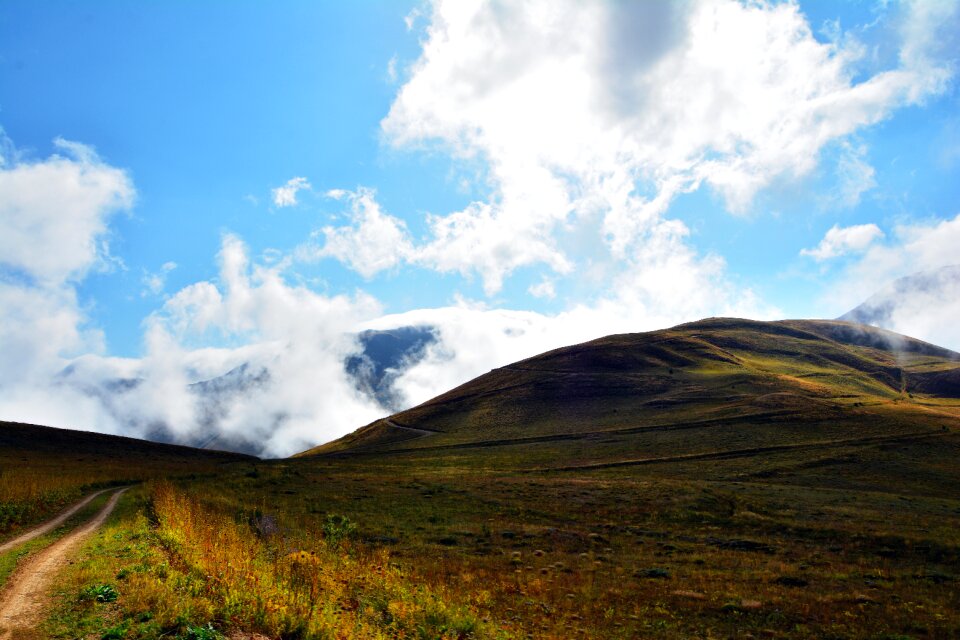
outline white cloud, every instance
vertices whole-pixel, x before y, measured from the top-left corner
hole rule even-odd
[[[0,284],[0,353],[5,354],[0,363],[0,406],[5,390],[19,384],[30,384],[62,366],[65,358],[87,350],[98,351],[103,348],[103,334],[85,326],[86,318],[78,303],[74,286],[86,273],[110,260],[106,243],[108,219],[132,205],[136,192],[126,173],[101,161],[91,147],[58,139],[53,143],[63,155],[57,154],[43,160],[23,160],[7,139],[4,162],[0,167]]]
[[[428,220],[433,236],[431,240],[417,248],[416,257],[418,262],[441,272],[457,272],[466,277],[477,271],[481,275],[485,292],[490,295],[499,291],[506,276],[518,267],[538,263],[546,264],[559,273],[569,273],[573,266],[556,246],[551,234],[555,222],[549,214],[539,217],[518,212],[515,216],[503,215],[503,209],[488,203],[475,202],[465,209],[445,216],[429,216]]]
[[[826,44],[816,41],[800,9],[792,3],[742,3],[731,0],[696,0],[685,3],[532,2],[517,4],[436,1],[420,57],[382,124],[386,140],[400,148],[438,143],[458,156],[482,159],[489,164],[490,198],[452,213],[429,218],[431,237],[418,251],[418,261],[439,270],[480,274],[488,293],[496,293],[506,276],[519,267],[540,263],[560,274],[571,270],[575,261],[556,239],[572,227],[583,233],[602,233],[614,261],[657,235],[673,198],[705,183],[721,194],[732,212],[746,209],[756,193],[776,179],[805,176],[817,166],[823,148],[887,117],[892,111],[942,91],[953,70],[936,49],[937,38],[952,25],[953,5],[908,4],[898,65],[853,81],[863,48],[850,38]],[[872,171],[858,148],[841,156],[839,193],[848,207],[872,184]]]
[[[545,277],[538,282],[532,285],[528,288],[528,292],[533,296],[539,298],[554,299],[556,295],[555,285],[553,280]]]
[[[89,147],[57,140],[59,154],[40,161],[23,161],[11,145],[5,144],[0,175],[0,331],[0,418],[143,437],[155,437],[161,432],[192,441],[208,435],[252,442],[269,455],[285,455],[347,432],[380,415],[375,401],[359,396],[343,370],[343,357],[355,348],[354,328],[380,313],[378,304],[367,295],[325,296],[286,283],[280,271],[289,261],[270,266],[251,264],[242,241],[226,235],[220,255],[220,278],[214,282],[197,282],[175,293],[144,325],[144,357],[136,359],[105,358],[103,333],[89,327],[75,290],[76,283],[107,258],[108,218],[132,205],[136,192],[126,172],[103,163]],[[190,383],[217,377],[244,364],[269,371],[268,379],[248,389],[222,397],[212,405],[190,390]],[[145,274],[144,286],[159,294],[176,263],[165,262],[156,273]]]
[[[90,147],[58,138],[54,143],[59,153],[42,160],[26,159],[0,131],[4,158],[0,168],[0,281],[0,413],[4,419],[39,421],[54,416],[62,426],[95,425],[102,416],[94,402],[70,395],[60,402],[57,391],[50,393],[51,378],[78,354],[104,351],[103,333],[88,326],[74,287],[88,272],[116,261],[108,255],[108,219],[131,206],[136,193],[127,173],[103,162]]]
[[[302,260],[316,260],[327,257],[338,259],[368,279],[382,271],[391,269],[413,255],[413,248],[404,221],[383,212],[375,197],[375,192],[369,189],[361,188],[354,192],[339,190],[329,191],[327,195],[335,199],[346,199],[350,205],[349,216],[351,224],[337,227],[331,226],[324,227],[315,237],[323,236],[324,241],[322,245],[313,242],[302,245],[296,250],[296,256]]]
[[[136,192],[126,172],[103,163],[90,147],[58,138],[53,144],[65,155],[58,154],[41,161],[12,162],[0,167],[0,216],[3,232],[0,236],[0,267],[21,272],[44,286],[58,286],[68,281],[81,279],[88,271],[104,261],[105,257],[103,240],[107,232],[107,224],[111,216],[130,207]]]
[[[890,242],[873,245],[859,260],[847,268],[845,280],[851,285],[846,295],[861,296],[866,292],[878,289],[890,281],[915,272],[932,270],[959,262],[957,249],[960,245],[960,214],[952,219],[899,224],[892,230]]]
[[[273,203],[277,207],[288,207],[298,205],[297,197],[299,192],[303,190],[309,190],[312,188],[306,177],[294,177],[287,181],[284,185],[271,190]]]
[[[812,249],[802,249],[799,254],[811,257],[818,261],[823,261],[852,253],[864,252],[874,242],[884,237],[883,231],[874,223],[844,227],[834,226],[828,230],[818,246]]]
[[[245,244],[229,234],[223,240],[218,281],[197,282],[177,292],[144,323],[144,357],[137,359],[119,359],[87,354],[34,377],[29,385],[0,380],[0,417],[143,437],[171,437],[182,442],[199,443],[214,439],[251,445],[264,455],[284,456],[339,436],[379,417],[382,410],[374,399],[360,395],[344,370],[344,358],[356,348],[356,327],[381,313],[376,301],[360,292],[353,296],[324,296],[285,282],[279,269],[250,262]],[[199,394],[189,386],[200,381],[216,379],[243,366],[252,373],[266,372],[253,383],[212,397]],[[8,352],[30,363],[57,356],[25,351],[38,346],[19,338],[10,341],[21,350]],[[44,314],[53,331],[68,332],[75,324],[75,318]],[[0,286],[0,301],[13,305],[23,302],[6,296],[6,290]]]
[[[145,271],[141,279],[144,288],[141,292],[141,298],[150,295],[159,295],[165,288],[168,274],[177,267],[176,263],[168,261],[162,265],[158,272],[153,272]]]

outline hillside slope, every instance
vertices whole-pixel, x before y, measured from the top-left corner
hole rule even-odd
[[[549,352],[492,371],[416,407],[395,414],[300,455],[394,454],[485,447],[498,449],[488,460],[543,469],[600,466],[666,457],[711,455],[732,451],[769,450],[921,436],[953,429],[960,415],[960,354],[881,329],[837,321],[791,321],[767,322],[714,318],[649,333],[615,335]],[[550,442],[548,447],[523,446]]]

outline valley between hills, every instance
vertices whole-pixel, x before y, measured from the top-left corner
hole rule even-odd
[[[947,638],[960,636],[960,354],[880,329],[843,321],[754,321],[713,318],[655,332],[616,335],[548,352],[489,372],[416,407],[398,412],[289,459],[277,460],[14,423],[0,423],[0,544],[10,542],[95,491],[129,486],[106,516],[107,491],[30,540],[0,547],[0,605],[44,554],[100,512],[106,521],[78,542],[46,587],[34,618],[4,630],[13,638],[191,639],[444,638]]]

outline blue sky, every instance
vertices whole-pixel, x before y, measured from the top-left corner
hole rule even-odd
[[[442,328],[442,349],[403,379],[411,403],[516,357],[611,331],[647,330],[707,315],[834,318],[897,277],[955,262],[960,234],[960,96],[956,79],[958,10],[953,2],[749,3],[715,0],[675,3],[168,2],[5,2],[0,3],[0,125],[4,134],[0,218],[9,233],[0,243],[0,293],[23,308],[0,317],[0,346],[29,360],[33,378],[0,375],[0,408],[6,416],[129,432],[131,420],[97,404],[76,417],[33,410],[36,404],[70,405],[48,381],[77,359],[89,366],[87,388],[113,376],[147,377],[161,350],[180,356],[162,371],[179,371],[186,381],[258,358],[275,363],[278,343],[315,351],[332,376],[358,329],[426,322]],[[330,433],[314,436],[307,425],[331,405],[304,405],[302,423],[273,452],[336,435],[377,412],[360,397]],[[960,349],[952,320],[911,310],[895,328]],[[248,429],[237,408],[231,428]],[[306,185],[283,199],[285,184]],[[277,308],[300,324],[272,317]],[[474,352],[456,340],[485,345]]]
[[[141,349],[140,321],[158,305],[156,297],[141,298],[143,271],[157,272],[166,261],[178,264],[168,281],[171,289],[217,275],[215,256],[224,230],[242,235],[256,252],[270,247],[289,248],[304,239],[331,204],[316,201],[292,211],[271,212],[269,190],[295,175],[309,175],[319,189],[375,184],[385,204],[410,212],[453,209],[466,199],[446,183],[447,159],[382,153],[378,126],[397,88],[387,77],[391,57],[415,58],[418,36],[406,30],[404,19],[411,7],[396,3],[286,3],[280,8],[261,3],[171,3],[11,3],[0,8],[3,72],[0,76],[0,124],[18,148],[33,156],[47,156],[57,135],[94,146],[103,159],[130,172],[138,193],[137,202],[128,215],[115,218],[111,225],[111,251],[128,269],[88,277],[79,289],[95,323],[105,328],[112,353],[135,356]],[[333,275],[337,290],[363,284],[344,270]],[[426,299],[433,305],[446,299]]]

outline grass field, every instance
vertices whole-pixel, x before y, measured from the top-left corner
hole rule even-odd
[[[374,469],[360,461],[259,463],[221,478],[157,488],[131,503],[92,545],[63,592],[57,638],[76,638],[77,628],[122,629],[124,638],[186,637],[190,628],[260,631],[272,638],[474,637],[479,638],[654,638],[723,637],[946,638],[959,634],[960,501],[950,487],[927,493],[922,475],[900,492],[852,488],[856,483],[869,484],[871,466],[877,473],[892,455],[878,447],[858,451],[859,464],[841,453],[839,460],[784,458],[773,476],[745,479],[741,467],[620,468],[591,473],[517,474],[405,464]],[[122,596],[112,605],[94,605],[79,595],[99,584],[114,584]],[[347,517],[357,528],[342,540],[324,534],[331,515]],[[960,443],[954,437],[942,442],[944,459],[960,453]],[[80,627],[69,621],[92,614],[99,623]],[[275,532],[265,534],[256,522],[274,523]],[[693,479],[707,470],[717,475],[710,481]]]

